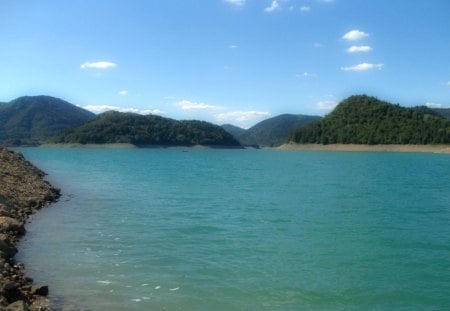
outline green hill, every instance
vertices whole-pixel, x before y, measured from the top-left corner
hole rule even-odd
[[[230,124],[224,124],[220,126],[226,131],[232,135],[236,138],[239,139],[239,137],[245,133],[246,131],[246,129]]]
[[[49,141],[53,143],[107,144],[108,143],[128,143],[140,146],[154,145],[159,146],[190,146],[199,145],[225,147],[240,147],[239,142],[230,134],[220,127],[207,122],[199,121],[179,121],[154,115],[143,116],[138,114],[110,111],[97,116],[96,118],[86,123],[71,129]]]
[[[83,123],[94,117],[94,114],[60,99],[47,96],[24,96],[7,103],[0,104],[0,144],[9,145],[36,145],[45,141],[49,138],[69,128]]]
[[[449,120],[450,120],[450,108],[432,108],[433,112],[434,110],[435,112]]]
[[[290,141],[298,143],[345,144],[450,144],[450,121],[446,119],[431,109],[423,106],[410,108],[402,107],[364,95],[350,97],[343,101],[328,115],[320,121],[294,131],[290,137]]]
[[[283,114],[262,121],[247,130],[228,125],[221,126],[238,139],[243,145],[250,146],[256,146],[269,147],[278,146],[284,143],[293,129],[299,128],[316,121],[320,120],[320,117],[316,116],[297,115],[289,114]]]

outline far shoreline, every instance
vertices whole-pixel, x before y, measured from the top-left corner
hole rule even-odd
[[[330,144],[326,145],[320,144],[301,144],[290,143],[284,144],[275,149],[282,150],[314,151],[333,151],[356,152],[391,152],[414,153],[431,153],[450,154],[450,145],[400,145],[396,144],[390,145],[373,145],[351,144]]]
[[[35,147],[48,148],[75,148],[98,149],[128,149],[132,148],[149,149],[178,149],[182,148],[199,149],[245,149],[245,146],[237,146],[215,145],[160,145],[156,144],[154,145],[150,144],[142,145],[136,145],[129,143],[116,143],[94,144],[68,143],[57,143],[55,144],[51,143],[46,143]],[[22,145],[17,147],[23,147]]]

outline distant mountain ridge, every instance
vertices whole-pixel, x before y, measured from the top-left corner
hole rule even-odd
[[[67,129],[85,122],[91,119],[95,116],[93,113],[71,104],[61,99],[48,96],[24,96],[11,101],[7,103],[0,104],[0,144],[9,145],[37,145],[42,143],[51,137]]]
[[[222,127],[237,138],[243,145],[250,146],[271,147],[278,146],[286,142],[291,131],[303,127],[322,118],[318,116],[314,116],[289,114],[283,114],[262,121],[247,130],[227,124],[222,126]]]
[[[329,114],[321,120],[293,132],[290,137],[290,141],[298,143],[344,144],[450,144],[450,121],[431,109],[423,106],[408,108],[392,104],[367,95],[355,95],[344,100]]]
[[[114,111],[110,111],[99,115],[86,123],[71,129],[56,137],[49,141],[53,143],[105,144],[118,143],[127,143],[139,146],[192,146],[199,145],[215,147],[241,147],[240,143],[230,134],[220,127],[207,122],[194,120],[190,121],[179,121],[155,115],[142,115],[131,113],[125,113]]]
[[[448,119],[449,121],[450,119],[450,108],[432,108],[433,112],[434,111],[440,115]]]
[[[180,121],[153,115],[144,116],[130,113],[108,112],[97,116],[91,112],[54,97],[48,96],[24,96],[6,103],[0,103],[0,144],[9,146],[28,145],[38,145],[48,141],[66,143],[96,144],[111,143],[128,143],[137,145],[186,146],[198,145],[236,147],[241,146],[272,147],[280,145],[287,141],[300,143],[347,144],[450,144],[450,108],[428,108],[424,106],[408,108],[382,101],[366,95],[355,95],[344,100],[326,117],[284,114],[262,121],[247,130],[226,123],[221,127],[202,121]]]

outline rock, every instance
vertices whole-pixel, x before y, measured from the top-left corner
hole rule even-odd
[[[17,251],[16,247],[10,245],[4,240],[0,240],[0,252],[5,254],[9,257],[13,257],[17,252]]]
[[[13,218],[5,216],[1,216],[0,219],[0,231],[5,232],[11,232],[9,231],[20,233],[18,234],[23,234],[25,231],[24,225],[17,220]]]
[[[8,292],[16,290],[18,286],[18,284],[14,282],[10,281],[6,283],[3,286],[3,291],[7,291]]]
[[[7,306],[5,310],[8,311],[29,311],[29,310],[27,306],[24,301],[20,300],[15,302]]]
[[[31,283],[34,281],[33,278],[25,276],[24,280],[26,281],[24,282]]]
[[[10,211],[3,206],[0,205],[0,216],[12,217],[10,216],[12,216]]]
[[[48,286],[46,285],[33,285],[31,289],[31,294],[34,295],[43,296],[47,296],[49,292]]]
[[[25,232],[24,222],[39,208],[46,206],[50,203],[56,201],[60,195],[60,191],[54,188],[44,179],[45,173],[35,167],[21,155],[0,146],[0,311],[9,310],[49,310],[48,296],[48,287],[44,285],[31,287],[32,279],[24,276],[24,266],[11,260],[17,252],[15,245]],[[32,305],[26,306],[30,301],[32,296]],[[30,294],[33,289],[33,295]]]

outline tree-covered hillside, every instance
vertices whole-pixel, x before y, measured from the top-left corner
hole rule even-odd
[[[328,115],[319,122],[314,123],[293,132],[290,137],[291,141],[296,143],[347,144],[450,144],[450,121],[441,116],[434,111],[424,106],[411,108],[402,107],[364,95],[350,97],[343,101]]]
[[[121,143],[128,143],[140,146],[150,145],[163,146],[191,146],[198,145],[232,147],[240,147],[239,142],[230,134],[220,127],[207,122],[199,121],[179,121],[154,115],[149,115],[145,116],[131,113],[123,113],[112,111],[96,116],[96,118],[80,126],[73,128],[51,140],[52,143],[69,143],[92,144]]]
[[[49,138],[69,128],[83,123],[93,118],[94,114],[60,99],[48,96],[25,96],[0,105],[0,144],[9,145],[34,145],[39,144],[45,141]]]
[[[450,108],[432,108],[432,110],[436,112],[438,114],[448,119],[449,121],[450,119]]]
[[[229,133],[239,140],[239,137],[245,133],[246,131],[246,129],[230,124],[224,124],[220,126]]]
[[[287,141],[290,132],[295,129],[299,128],[316,121],[320,120],[320,117],[316,116],[286,114],[282,114],[262,121],[247,130],[229,125],[221,126],[239,140],[241,144],[248,146],[256,146],[269,147],[278,146]]]

